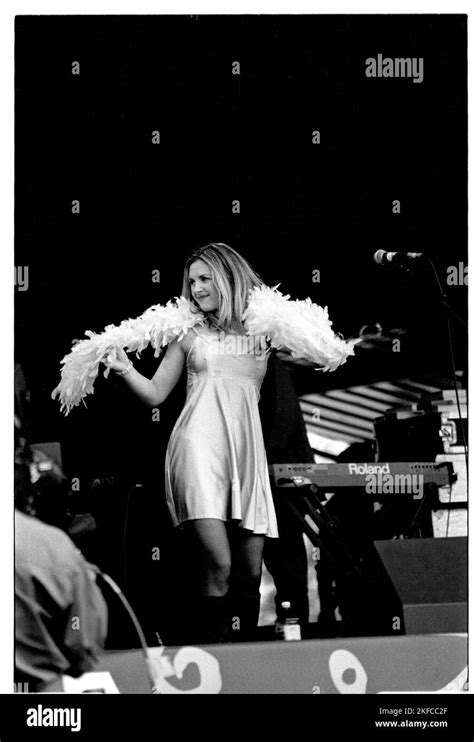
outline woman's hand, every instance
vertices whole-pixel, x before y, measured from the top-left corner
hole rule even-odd
[[[116,372],[122,372],[130,366],[130,360],[124,350],[120,348],[116,348],[116,349],[103,358],[102,361],[106,367]]]

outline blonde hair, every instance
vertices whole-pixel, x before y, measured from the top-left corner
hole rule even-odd
[[[226,332],[245,333],[245,329],[242,321],[242,314],[246,308],[250,290],[254,287],[263,285],[263,281],[246,260],[231,247],[223,243],[211,243],[194,251],[187,259],[184,270],[182,294],[198,311],[202,311],[192,296],[189,281],[189,271],[192,264],[198,260],[205,262],[208,266],[219,297],[219,304],[216,314],[205,313],[211,325]]]

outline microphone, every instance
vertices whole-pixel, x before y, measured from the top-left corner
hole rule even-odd
[[[404,252],[390,252],[380,249],[375,252],[373,259],[379,265],[394,265],[404,267],[410,266],[413,262],[424,258],[424,253]]]

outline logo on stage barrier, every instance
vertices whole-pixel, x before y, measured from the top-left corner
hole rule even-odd
[[[153,693],[160,694],[281,693],[304,694],[433,694],[462,693],[467,691],[467,635],[451,635],[396,637],[383,637],[313,641],[256,643],[252,645],[216,646],[154,647],[148,649],[148,680],[152,679]],[[114,658],[113,674],[117,673],[117,686],[130,685],[130,679],[126,680],[130,668],[129,653],[123,653],[124,661],[117,663]],[[101,692],[96,677],[86,690],[74,688],[74,692]],[[144,677],[141,682],[143,687],[149,686]],[[134,662],[142,664],[138,655]]]
[[[367,686],[368,676],[363,666],[356,656],[350,651],[343,649],[333,651],[329,658],[329,669],[332,681],[338,692],[342,694],[365,694]]]
[[[154,665],[157,682],[156,692],[164,694],[219,694],[222,688],[222,679],[219,662],[216,657],[201,648],[192,646],[180,648],[172,658],[164,653],[166,651],[164,647],[149,648],[149,656]],[[186,670],[189,670],[190,679],[189,683],[190,687],[180,687],[169,682],[166,678],[175,678],[182,681]]]
[[[362,664],[356,656],[350,651],[343,649],[339,649],[332,652],[329,658],[329,669],[332,680],[337,691],[342,694],[365,694],[367,690],[368,676]],[[411,694],[428,693],[432,694],[447,693],[459,693],[467,690],[467,667],[465,667],[456,677],[442,687],[436,690],[426,690],[408,691],[404,690],[390,691],[377,691],[377,694]]]
[[[215,656],[202,648],[190,646],[179,649],[173,657],[164,653],[168,650],[162,647],[150,648],[150,657],[154,663],[157,680],[156,692],[163,694],[220,694],[223,684],[219,661]],[[331,653],[328,659],[328,667],[331,679],[338,693],[343,694],[363,694],[367,693],[368,676],[363,664],[353,652],[345,649],[337,649]],[[458,693],[464,690],[467,677],[467,667],[460,674],[443,687],[436,690],[420,690],[416,693]],[[376,693],[410,693],[410,691],[379,691]],[[320,693],[322,689],[318,686],[313,686],[312,693]],[[185,677],[186,671],[190,671],[187,684]],[[173,678],[180,681],[179,685],[172,682]]]

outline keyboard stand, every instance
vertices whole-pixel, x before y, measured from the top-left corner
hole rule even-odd
[[[342,619],[339,625],[342,636],[401,635],[405,634],[403,606],[390,578],[373,543],[366,543],[359,554],[354,554],[347,544],[341,527],[336,519],[332,517],[318,495],[318,487],[312,484],[294,487],[275,488],[278,497],[285,497],[291,512],[310,541],[318,550],[319,558],[316,562],[316,570],[327,567],[329,571],[333,571],[339,597],[339,607]]]

